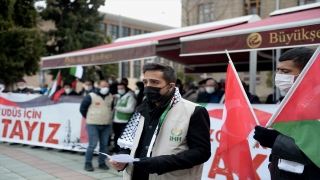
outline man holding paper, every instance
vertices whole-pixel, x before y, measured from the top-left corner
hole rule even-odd
[[[201,179],[202,173],[203,163],[209,159],[211,154],[210,135],[210,122],[208,113],[205,108],[182,98],[177,87],[175,89],[175,83],[177,78],[174,69],[168,65],[156,63],[148,63],[143,66],[144,79],[143,80],[145,86],[144,93],[146,98],[136,110],[119,139],[118,144],[121,148],[120,154],[129,154],[134,158],[141,159],[132,163],[120,163],[110,159],[110,164],[115,170],[124,171],[124,179],[129,180],[168,179],[173,179],[190,180]]]
[[[318,120],[320,118],[319,109],[320,104],[317,87],[319,86],[320,80],[318,74],[320,63],[319,50],[314,54],[313,50],[304,47],[291,49],[280,56],[275,79],[276,86],[282,91],[286,92],[293,88],[284,98],[280,98],[281,103],[276,113],[272,116],[271,120],[274,119],[272,126],[274,129],[265,128],[260,126],[255,126],[255,135],[253,136],[261,145],[272,149],[269,167],[271,178],[279,180],[286,179],[301,179],[305,180],[316,179],[320,179],[320,175],[319,140],[320,135],[319,131],[320,123]],[[271,125],[268,123],[267,126]]]

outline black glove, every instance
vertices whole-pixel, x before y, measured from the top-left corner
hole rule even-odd
[[[256,126],[253,138],[257,140],[260,144],[261,145],[265,147],[272,148],[275,141],[277,137],[280,133],[278,131],[270,129],[265,128],[260,126]]]
[[[136,167],[140,169],[146,173],[149,174],[153,174],[158,172],[159,166],[158,159],[157,161],[156,157],[147,157],[143,158],[140,158],[140,161],[137,161],[133,162],[134,167]]]

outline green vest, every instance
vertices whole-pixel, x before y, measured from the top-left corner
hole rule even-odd
[[[123,120],[127,121],[131,118],[133,113],[124,113],[117,111],[116,112],[116,116],[119,120]],[[126,107],[128,102],[128,100],[130,97],[129,95],[127,98],[123,99],[119,99],[119,101],[117,105],[119,107]]]

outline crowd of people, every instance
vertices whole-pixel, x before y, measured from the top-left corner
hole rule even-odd
[[[89,139],[89,144],[85,156],[85,170],[89,171],[93,171],[92,160],[97,143],[100,142],[100,148],[99,152],[108,153],[119,153],[120,149],[121,149],[117,142],[128,122],[134,113],[137,107],[141,105],[146,97],[145,90],[145,84],[142,82],[136,82],[136,89],[133,90],[128,87],[129,82],[127,78],[122,78],[120,82],[117,81],[117,77],[114,75],[110,75],[106,80],[99,66],[95,66],[97,75],[98,75],[100,80],[98,86],[95,86],[95,81],[88,79],[83,82],[83,87],[78,93],[75,89],[75,84],[70,82],[64,82],[62,87],[57,88],[56,93],[62,88],[64,91],[59,96],[82,96],[83,100],[80,106],[80,113],[86,120],[86,128]],[[183,99],[196,103],[224,103],[225,79],[221,79],[219,83],[214,78],[208,78],[198,82],[198,87],[192,82],[188,82],[182,83],[180,79],[176,79],[175,86],[179,91]],[[16,81],[17,88],[16,90],[10,91],[6,89],[6,82],[0,79],[0,89],[4,93],[36,94],[47,94],[48,89],[48,85],[44,83],[40,84],[40,90],[37,92],[27,87],[27,82],[21,78]],[[246,93],[251,103],[256,104],[260,103],[259,99],[256,95],[252,95],[248,90],[248,86],[243,82],[242,83]],[[106,157],[100,154],[98,162],[99,164],[99,168],[106,170],[110,168],[104,163]],[[114,143],[114,147],[108,150],[111,145],[113,139]],[[39,146],[32,146],[32,148],[39,148]],[[59,150],[62,152],[69,151],[67,150]],[[10,143],[13,145],[17,143]]]
[[[95,67],[100,78],[99,84],[96,88],[93,80],[85,80],[82,91],[76,92],[72,83],[64,82],[63,86],[64,92],[60,95],[75,95],[84,97],[80,106],[80,113],[86,120],[86,129],[88,136],[88,145],[85,155],[85,170],[90,171],[94,170],[92,163],[95,149],[99,141],[99,152],[106,153],[129,154],[141,160],[133,163],[123,163],[110,160],[110,166],[119,171],[124,171],[124,179],[148,179],[160,176],[166,179],[201,179],[202,164],[210,158],[211,150],[209,128],[210,130],[210,118],[205,108],[195,103],[224,103],[225,79],[221,79],[219,83],[215,79],[211,78],[200,81],[197,88],[191,81],[183,83],[177,78],[173,68],[165,64],[149,63],[143,66],[144,77],[143,82],[137,82],[135,91],[128,87],[128,79],[124,78],[118,83],[116,76],[112,75],[106,80],[99,67]],[[313,179],[305,177],[318,177],[320,170],[297,146],[292,138],[286,136],[275,130],[256,125],[254,138],[263,146],[272,148],[272,153],[270,157],[270,170],[272,179],[281,179],[285,176],[291,179]],[[277,76],[289,76],[294,80],[290,83],[276,84],[279,89],[288,91],[314,52],[306,48],[297,48],[285,53],[280,57]],[[288,171],[284,171],[278,168],[281,159],[294,161],[306,167],[303,173],[298,175]],[[6,83],[0,79],[0,91],[7,93],[19,93],[30,94],[34,93],[32,89],[27,88],[27,82],[23,79],[17,79],[17,90],[10,92],[5,88]],[[241,82],[251,104],[260,104],[259,97],[250,93],[247,83]],[[105,164],[106,155],[99,154],[98,161],[100,169],[108,170],[110,168]],[[40,94],[45,94],[48,88],[47,84],[41,84]],[[276,103],[272,99],[275,94],[270,94],[266,103]],[[114,147],[108,150],[112,138],[114,142]],[[176,174],[177,169],[184,173]]]

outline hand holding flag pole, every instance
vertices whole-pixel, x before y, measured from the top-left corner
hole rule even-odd
[[[319,63],[320,45],[312,56],[295,81],[284,98],[281,102],[278,107],[269,120],[266,125],[266,128],[270,127],[275,121],[277,122],[280,118],[283,122],[284,119],[291,119],[291,121],[299,119],[317,119],[320,117],[310,113],[315,111],[311,107],[311,112],[308,106],[311,105],[305,102],[311,103],[310,99],[316,98],[315,92],[314,94],[316,88],[319,83],[319,78],[309,78],[314,74],[316,74],[319,68]],[[289,104],[295,104],[290,106],[290,109],[296,110],[296,112],[292,114],[297,115],[297,110],[299,110],[306,113],[301,113],[308,115],[297,118],[293,118],[294,116],[287,117],[283,111],[288,111]],[[300,107],[303,106],[305,107],[298,109],[299,103],[292,103],[293,99],[300,99],[301,102],[303,98],[309,100],[302,103],[300,103]],[[303,81],[308,82],[300,86],[303,87],[303,93],[301,93],[301,88],[299,90],[299,86]],[[308,92],[311,93],[308,97]],[[257,140],[254,145],[254,147],[257,143]],[[307,75],[308,78],[304,79]],[[301,95],[299,97],[299,91]],[[298,91],[295,93],[296,89]],[[304,85],[308,84],[309,86]],[[314,106],[318,107],[317,105]],[[309,73],[309,75],[306,74]]]
[[[256,115],[252,109],[251,105],[250,108],[250,109],[253,115],[257,125],[261,125],[260,124],[256,116]],[[231,58],[227,50],[227,48],[225,51],[230,62],[232,62]],[[253,144],[253,148],[257,145],[258,141],[255,141],[254,146]],[[245,93],[243,88],[240,89],[242,90],[245,95],[247,93]],[[248,99],[247,97],[246,99],[248,103],[249,105],[250,103]],[[238,83],[242,84],[240,82]],[[233,67],[233,62],[232,65]],[[239,79],[237,80],[240,81]]]
[[[218,148],[217,153],[223,161],[225,165],[231,172],[235,174],[241,179],[256,179],[256,175],[254,169],[250,148],[248,140],[248,137],[255,125],[259,124],[257,119],[246,94],[236,70],[228,53],[226,49],[226,53],[229,59],[226,77],[226,81],[225,100],[223,112],[223,118],[224,122],[221,128],[220,139],[220,143]]]

